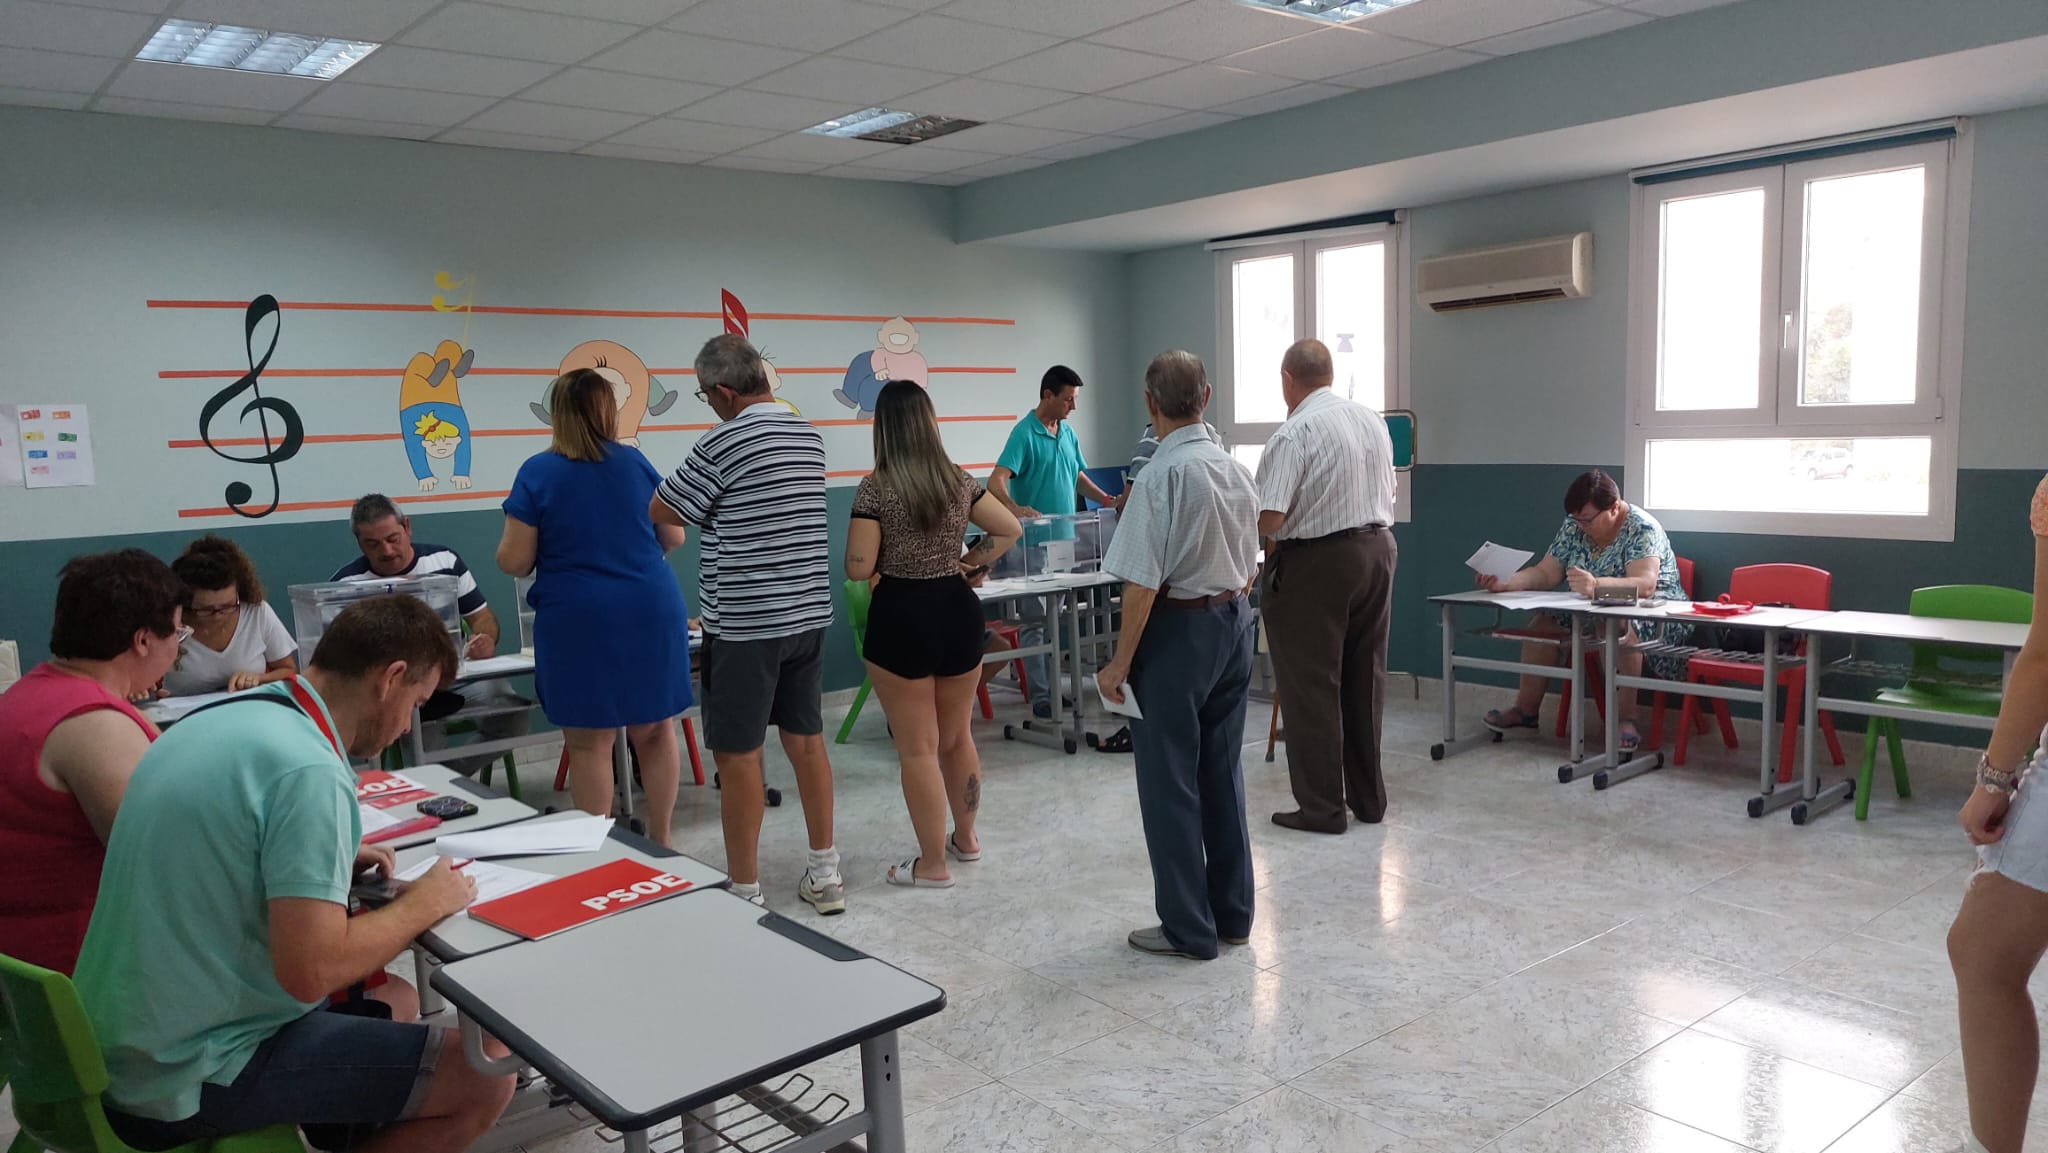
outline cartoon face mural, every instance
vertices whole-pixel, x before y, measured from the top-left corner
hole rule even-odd
[[[923,354],[917,351],[919,335],[915,327],[903,317],[890,318],[877,331],[875,348],[857,355],[849,365],[840,389],[834,391],[834,397],[849,408],[856,409],[860,418],[871,418],[882,389],[891,381],[911,381],[928,388],[929,369]]]
[[[638,432],[646,417],[663,415],[675,402],[678,393],[669,390],[649,372],[643,360],[628,348],[614,341],[593,339],[573,347],[558,366],[558,374],[580,368],[593,369],[612,383],[618,406],[617,439],[622,443],[638,446]],[[543,424],[550,423],[545,401],[530,405],[530,409]]]
[[[458,382],[472,367],[475,352],[451,340],[442,340],[432,353],[415,353],[402,376],[399,399],[400,432],[410,464],[421,491],[431,491],[439,485],[431,462],[452,460],[452,485],[459,490],[471,487],[471,438],[468,420],[461,401]]]

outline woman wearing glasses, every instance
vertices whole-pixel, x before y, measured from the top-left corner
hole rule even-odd
[[[188,590],[184,620],[193,634],[181,645],[178,660],[164,678],[163,689],[168,695],[184,696],[221,691],[239,691],[296,675],[296,641],[264,598],[264,589],[248,556],[232,541],[210,534],[192,542],[170,566]]]
[[[1677,600],[1683,597],[1673,548],[1662,526],[1648,513],[1622,500],[1618,486],[1608,474],[1596,469],[1580,474],[1569,487],[1562,502],[1566,516],[1546,554],[1534,564],[1502,580],[1481,574],[1476,581],[1481,588],[1498,592],[1551,590],[1562,584],[1581,597],[1591,597],[1596,590],[1626,590],[1638,596]],[[1523,675],[1514,707],[1487,712],[1483,723],[1494,732],[1537,728],[1538,714],[1549,681],[1544,677]],[[1563,664],[1569,661],[1570,647],[1564,644],[1570,617],[1545,614],[1531,619],[1526,630],[1552,639],[1523,643],[1521,661],[1528,664]],[[1628,756],[1640,746],[1635,692],[1618,693],[1620,754]],[[1670,679],[1684,678],[1683,657],[1650,656],[1653,674]],[[1641,676],[1646,657],[1630,647],[1618,655],[1622,676]],[[1682,643],[1691,631],[1685,624],[1648,624],[1665,642]],[[1634,626],[1623,641],[1631,645],[1638,639]]]

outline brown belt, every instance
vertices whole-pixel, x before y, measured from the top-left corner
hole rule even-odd
[[[1196,609],[1228,604],[1242,597],[1243,593],[1237,589],[1206,596],[1184,598],[1161,595],[1155,602],[1163,606],[1179,609]]]

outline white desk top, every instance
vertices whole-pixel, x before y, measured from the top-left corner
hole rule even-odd
[[[223,691],[211,693],[165,697],[138,705],[138,711],[153,723],[161,727],[180,720],[189,713],[207,705],[239,694]]]
[[[1834,615],[1824,610],[1764,607],[1745,614],[1723,617],[1693,612],[1691,600],[1679,600],[1657,605],[1582,607],[1582,611],[1594,617],[1619,617],[1631,619],[1667,619],[1693,624],[1713,624],[1758,629],[1803,629],[1807,622]]]
[[[990,580],[975,589],[977,596],[984,601],[1007,599],[1021,596],[1042,595],[1048,592],[1103,586],[1119,583],[1119,578],[1100,572],[1086,572],[1019,580]]]
[[[1980,647],[2013,651],[2022,647],[2029,629],[2027,624],[1975,621],[1936,617],[1917,617],[1901,613],[1836,612],[1800,626],[1800,631],[1825,635],[1864,637]]]
[[[1491,592],[1479,589],[1472,589],[1453,593],[1436,595],[1428,598],[1431,603],[1474,604],[1518,611],[1558,609],[1572,610],[1588,608],[1588,601],[1568,591],[1537,591]]]
[[[456,678],[457,683],[469,680],[478,680],[529,674],[534,671],[535,663],[533,656],[523,652],[512,652],[476,659],[464,659],[460,664]]]
[[[432,987],[610,1126],[621,1131],[643,1130],[690,1109],[932,1014],[945,1007],[944,990],[722,890],[665,900],[545,939],[449,963],[432,976]],[[574,996],[552,991],[573,975]],[[662,990],[714,991],[715,995],[672,995]]]
[[[561,877],[616,860],[629,859],[642,862],[693,883],[681,896],[723,889],[730,879],[717,869],[682,854],[663,849],[639,835],[615,826],[604,845],[594,852],[493,859],[496,863]],[[448,918],[422,934],[421,943],[439,960],[452,961],[520,943],[521,937],[464,916]],[[418,843],[396,855],[401,872],[434,855],[435,849],[431,843]],[[583,817],[581,812],[564,812],[534,817],[535,823]]]
[[[429,843],[443,835],[487,829],[536,816],[536,810],[439,764],[405,767],[400,773],[415,780],[436,795],[453,795],[478,805],[477,814],[443,823],[433,828],[403,835],[381,843],[395,851]],[[418,815],[412,805],[400,805],[391,810],[392,815],[406,821]]]

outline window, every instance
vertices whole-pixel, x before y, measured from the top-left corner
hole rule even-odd
[[[1256,472],[1266,442],[1288,415],[1278,373],[1282,355],[1294,341],[1314,336],[1332,349],[1335,391],[1380,411],[1405,407],[1406,389],[1400,358],[1402,260],[1399,225],[1385,224],[1313,234],[1303,239],[1217,249],[1219,368],[1210,416],[1237,459]],[[1397,486],[1396,516],[1407,519],[1407,485]]]
[[[1629,496],[1676,529],[1945,540],[1953,536],[1959,325],[1968,176],[1967,137],[1944,129],[1914,133],[1915,143],[1889,147],[1821,146],[1763,166],[1721,163],[1699,176],[1639,175],[1635,206],[1630,341]]]

